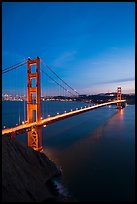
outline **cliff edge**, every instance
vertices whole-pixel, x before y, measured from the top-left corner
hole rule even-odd
[[[26,147],[26,145],[22,143],[15,139],[16,138],[11,139],[5,136],[6,137],[2,137],[2,202],[40,202],[54,200],[55,196],[51,193],[46,183],[55,176],[60,174],[59,170],[53,162],[48,159],[44,153],[42,153],[35,151],[31,148]]]

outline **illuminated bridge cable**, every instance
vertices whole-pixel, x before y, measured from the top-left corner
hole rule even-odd
[[[27,60],[25,60],[21,62],[11,66],[2,70],[2,74],[6,73],[15,69],[27,63]]]
[[[79,93],[69,85],[55,73],[42,59],[40,59],[43,64],[54,74],[66,85],[72,90],[79,95],[81,94]]]
[[[42,72],[52,80],[58,85],[64,89],[64,90],[68,92],[75,97],[77,95],[75,95],[64,87],[55,80],[50,76],[42,69],[41,70]]]

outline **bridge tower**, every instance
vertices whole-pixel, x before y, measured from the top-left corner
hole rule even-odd
[[[31,60],[29,57],[27,61],[28,66],[27,83],[27,122],[30,123],[35,122],[39,122],[41,119],[41,106],[40,99],[41,95],[40,82],[40,61],[39,57],[34,58],[36,59]],[[28,146],[33,148],[34,150],[41,151],[43,150],[42,145],[42,127],[38,126],[39,127],[31,127],[31,131],[28,132]]]
[[[121,87],[118,87],[117,90],[117,100],[121,100]],[[120,109],[121,107],[121,102],[118,102],[117,104],[117,108]]]

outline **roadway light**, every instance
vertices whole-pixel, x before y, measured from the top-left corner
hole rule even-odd
[[[24,124],[24,121],[22,121],[22,124]]]
[[[66,113],[66,111],[63,112]]]
[[[73,109],[70,110],[73,111]]]
[[[57,115],[59,114],[58,112]]]
[[[50,115],[47,116],[50,117]]]
[[[46,125],[43,125],[43,127],[46,127]]]

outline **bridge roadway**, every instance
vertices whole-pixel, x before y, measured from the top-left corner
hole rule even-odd
[[[90,106],[76,110],[71,110],[73,111],[68,112],[58,115],[46,118],[47,119],[42,119],[42,120],[38,122],[28,123],[22,124],[12,128],[3,129],[2,131],[2,135],[11,134],[11,133],[15,133],[19,132],[23,130],[26,130],[34,126],[42,126],[54,123],[58,121],[75,115],[98,108],[108,105],[113,104],[120,102],[124,102],[127,100],[117,100],[113,101],[104,103],[91,106]]]

